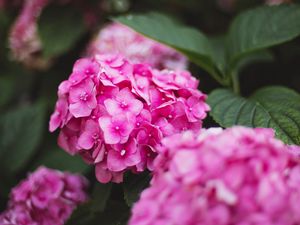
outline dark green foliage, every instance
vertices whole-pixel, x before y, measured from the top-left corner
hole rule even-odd
[[[227,89],[216,89],[209,95],[208,102],[212,108],[210,114],[222,127],[230,127],[234,125],[242,125],[250,127],[268,127],[273,128],[276,132],[277,137],[287,143],[300,145],[300,95],[294,91],[284,87],[269,87],[260,89],[256,92],[248,99],[237,95]]]

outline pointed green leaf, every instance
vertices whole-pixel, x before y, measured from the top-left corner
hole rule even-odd
[[[145,173],[137,174],[128,174],[128,176],[126,176],[124,182],[123,181],[124,197],[125,199],[127,204],[130,206],[132,206],[134,202],[136,202],[139,198],[140,194],[145,188],[149,186],[150,178],[150,176],[148,172],[143,172]]]
[[[208,38],[203,34],[199,31],[190,27],[185,26],[170,18],[161,14],[157,13],[149,13],[147,14],[139,15],[137,14],[122,16],[115,18],[116,21],[128,26],[140,33],[153,39],[172,47],[182,53],[186,55],[193,63],[200,65],[204,69],[214,76],[218,75],[219,72],[214,64],[212,60],[212,47]]]
[[[38,22],[38,28],[39,36],[41,40],[43,49],[43,55],[48,58],[49,57],[57,56],[64,53],[70,49],[79,39],[84,32],[85,28],[83,20],[82,15],[74,9],[67,7],[47,7],[42,13],[40,18]]]
[[[0,158],[1,166],[6,169],[6,172],[10,172],[14,173],[21,169],[31,158],[37,149],[39,143],[40,143],[45,125],[45,109],[44,105],[40,104],[28,106],[23,107],[13,110],[1,115],[0,120]]]
[[[251,52],[276,45],[293,39],[300,35],[300,5],[284,4],[283,5],[273,6],[264,6],[250,10],[242,13],[234,19],[229,31],[228,42],[228,49],[231,63],[234,63],[239,60],[242,56]]]
[[[296,92],[290,89],[283,87],[276,86],[272,87],[268,87],[260,89],[249,98],[248,99],[234,94],[232,91],[225,89],[219,89],[215,90],[209,95],[208,102],[211,107],[210,115],[223,127],[230,127],[234,125],[242,125],[250,127],[265,127],[274,129],[278,138],[289,144],[300,144],[300,95]]]
[[[84,162],[80,156],[72,156],[67,153],[63,150],[58,148],[53,148],[48,150],[42,154],[39,158],[36,159],[33,167],[35,168],[39,166],[43,165],[47,167],[63,171],[76,172],[82,173],[87,171],[90,167]]]

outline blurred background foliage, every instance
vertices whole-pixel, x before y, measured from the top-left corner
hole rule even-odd
[[[93,169],[88,166],[78,157],[71,157],[57,146],[56,142],[58,133],[52,134],[48,133],[48,122],[57,98],[57,88],[60,82],[68,77],[71,71],[74,61],[83,55],[88,44],[103,25],[109,22],[111,18],[126,13],[157,11],[168,15],[184,23],[200,30],[209,36],[214,37],[224,34],[235,16],[243,10],[264,4],[264,1],[252,0],[235,0],[234,4],[223,6],[220,1],[206,0],[88,0],[83,3],[93,8],[101,3],[101,7],[97,8],[96,18],[91,25],[85,24],[80,8],[72,4],[62,5],[51,3],[42,12],[38,21],[38,31],[43,47],[42,52],[35,52],[38,60],[30,65],[25,65],[16,61],[10,51],[8,41],[10,29],[20,11],[20,7],[12,6],[0,9],[0,212],[5,208],[10,189],[15,185],[30,171],[41,165],[57,169],[83,173],[90,179],[92,184],[91,191],[93,201],[83,207],[86,211],[81,208],[79,213],[75,214],[68,224],[94,224],[95,217],[108,220],[106,224],[117,224],[125,221],[129,210],[125,201],[130,205],[135,201],[136,195],[145,185],[149,179],[148,174],[143,174],[130,179],[129,173],[123,185],[102,185],[96,183]],[[300,37],[294,40],[270,49],[273,55],[273,60],[257,62],[244,67],[240,73],[241,91],[242,96],[248,96],[261,87],[268,85],[282,85],[300,92]],[[191,63],[190,69],[195,76],[200,79],[200,89],[206,94],[221,86],[203,70]],[[121,221],[108,221],[115,219],[116,215],[109,217],[112,212],[112,208],[117,209],[120,214]],[[204,122],[206,128],[217,124],[210,117]],[[90,216],[81,221],[80,213]],[[125,193],[125,200],[119,200],[123,198],[123,189]]]

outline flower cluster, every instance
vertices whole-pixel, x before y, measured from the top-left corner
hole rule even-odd
[[[44,167],[40,167],[25,180],[24,180],[12,190],[7,210],[0,215],[0,225],[63,225],[77,205],[86,201],[87,199],[86,191],[88,183],[84,177],[67,173],[63,173],[55,170],[48,169]]]
[[[286,3],[290,3],[293,1],[291,0],[265,0],[266,4],[271,5],[277,5]]]
[[[300,147],[295,146],[291,148],[275,138],[272,130],[259,128],[255,129],[240,127],[234,127],[226,130],[216,129],[202,130],[199,134],[189,131],[166,138],[162,141],[164,146],[159,149],[160,154],[154,162],[155,174],[150,187],[142,192],[141,198],[134,206],[130,225],[170,224],[177,225],[198,225],[202,224],[209,225],[291,225],[300,224],[300,209],[299,205],[300,199],[300,165],[295,159],[295,154],[291,155],[290,151],[300,154]]]
[[[14,24],[12,28],[9,41],[10,41],[10,47],[12,51],[14,58],[17,60],[25,63],[25,65],[30,65],[36,62],[36,55],[41,49],[41,42],[38,36],[37,27],[37,19],[40,14],[42,9],[48,4],[49,0],[32,0],[28,1],[24,1],[24,4],[20,14]],[[43,67],[44,62],[41,61],[37,63]]]
[[[7,2],[2,0],[0,0],[0,9],[8,7],[8,5],[12,5],[16,8],[22,7],[19,14],[11,29],[9,40],[10,47],[12,52],[13,56],[16,60],[21,62],[28,67],[39,69],[45,69],[49,64],[49,60],[43,58],[41,54],[43,47],[37,31],[38,27],[37,23],[40,15],[45,7],[53,3],[61,5],[71,4],[72,7],[79,8],[83,16],[86,27],[91,27],[98,19],[98,11],[101,11],[101,6],[99,2],[95,7],[83,0],[31,0],[25,1],[15,0]]]
[[[68,80],[62,82],[58,91],[58,99],[55,110],[50,119],[49,130],[53,131],[60,127],[61,129],[57,143],[70,154],[79,154],[89,163],[96,165],[96,176],[99,181],[105,183],[110,181],[121,182],[125,169],[130,169],[135,172],[142,172],[145,168],[152,169],[152,161],[156,154],[154,146],[158,144],[163,137],[188,129],[199,129],[210,107],[205,103],[206,95],[197,90],[198,82],[188,71],[182,71],[156,70],[151,68],[146,64],[131,64],[120,56],[97,55],[93,58],[84,58],[77,61],[74,66],[73,71]]]
[[[112,23],[107,26],[101,30],[95,39],[91,44],[88,49],[87,54],[91,56],[98,54],[121,54],[125,57],[132,63],[147,63],[151,66],[158,69],[187,69],[187,60],[184,56],[172,49],[168,47],[143,36],[139,34],[127,27],[117,23]]]

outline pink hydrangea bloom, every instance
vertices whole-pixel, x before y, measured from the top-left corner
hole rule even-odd
[[[289,3],[293,1],[291,0],[265,0],[266,4],[271,5],[280,5],[278,4]]]
[[[44,9],[46,7],[50,4],[64,5],[69,4],[73,7],[78,8],[82,13],[85,24],[88,28],[92,28],[92,27],[99,18],[99,11],[101,11],[101,4],[98,2],[92,3],[88,3],[84,0],[13,0],[8,1],[4,0],[0,0],[0,9],[5,8],[9,6],[17,8],[22,7],[19,14],[11,29],[9,40],[10,47],[13,56],[16,60],[21,62],[28,67],[38,69],[44,69],[49,65],[50,61],[45,58],[43,58],[41,53],[43,49],[41,41],[38,34],[38,22],[40,15]]]
[[[110,55],[98,55],[92,58],[85,58],[77,61],[68,80],[62,82],[58,89],[58,99],[54,112],[51,117],[49,125],[50,132],[61,128],[58,140],[59,145],[70,154],[80,154],[87,162],[96,166],[96,176],[100,182],[121,182],[123,173],[127,170],[138,172],[148,169],[152,170],[152,161],[156,155],[155,147],[163,137],[189,129],[199,129],[210,107],[205,103],[206,95],[197,90],[198,82],[188,71],[153,70],[148,64],[132,64],[120,56]]]
[[[39,51],[41,51],[41,43],[37,31],[37,20],[40,14],[42,9],[49,3],[49,0],[29,0],[24,2],[23,7],[20,14],[12,27],[9,41],[12,52],[15,59],[25,63],[25,65],[30,65],[34,64],[44,66],[45,62],[41,61],[41,59],[37,59],[36,56]]]
[[[69,217],[78,204],[85,202],[87,198],[86,190],[88,185],[88,181],[84,177],[54,170],[43,167],[40,167],[33,173],[29,175],[27,179],[24,180],[12,190],[7,210],[0,215],[0,225],[63,225]]]
[[[117,23],[112,23],[103,28],[92,42],[88,48],[87,53],[90,57],[96,54],[121,54],[127,58],[130,62],[135,63],[147,63],[151,66],[155,68],[161,69],[165,68],[174,69],[187,69],[187,60],[184,56],[172,49],[159,43],[154,41],[139,34],[127,27]]]
[[[189,131],[165,138],[162,142],[162,147],[158,149],[159,154],[154,162],[154,177],[149,188],[143,191],[140,200],[134,205],[129,225],[161,225],[165,224],[180,225],[289,225],[300,224],[300,163],[290,151],[300,153],[300,147],[291,147],[274,138],[273,129],[235,127],[224,130],[216,128],[203,130],[199,133]]]

